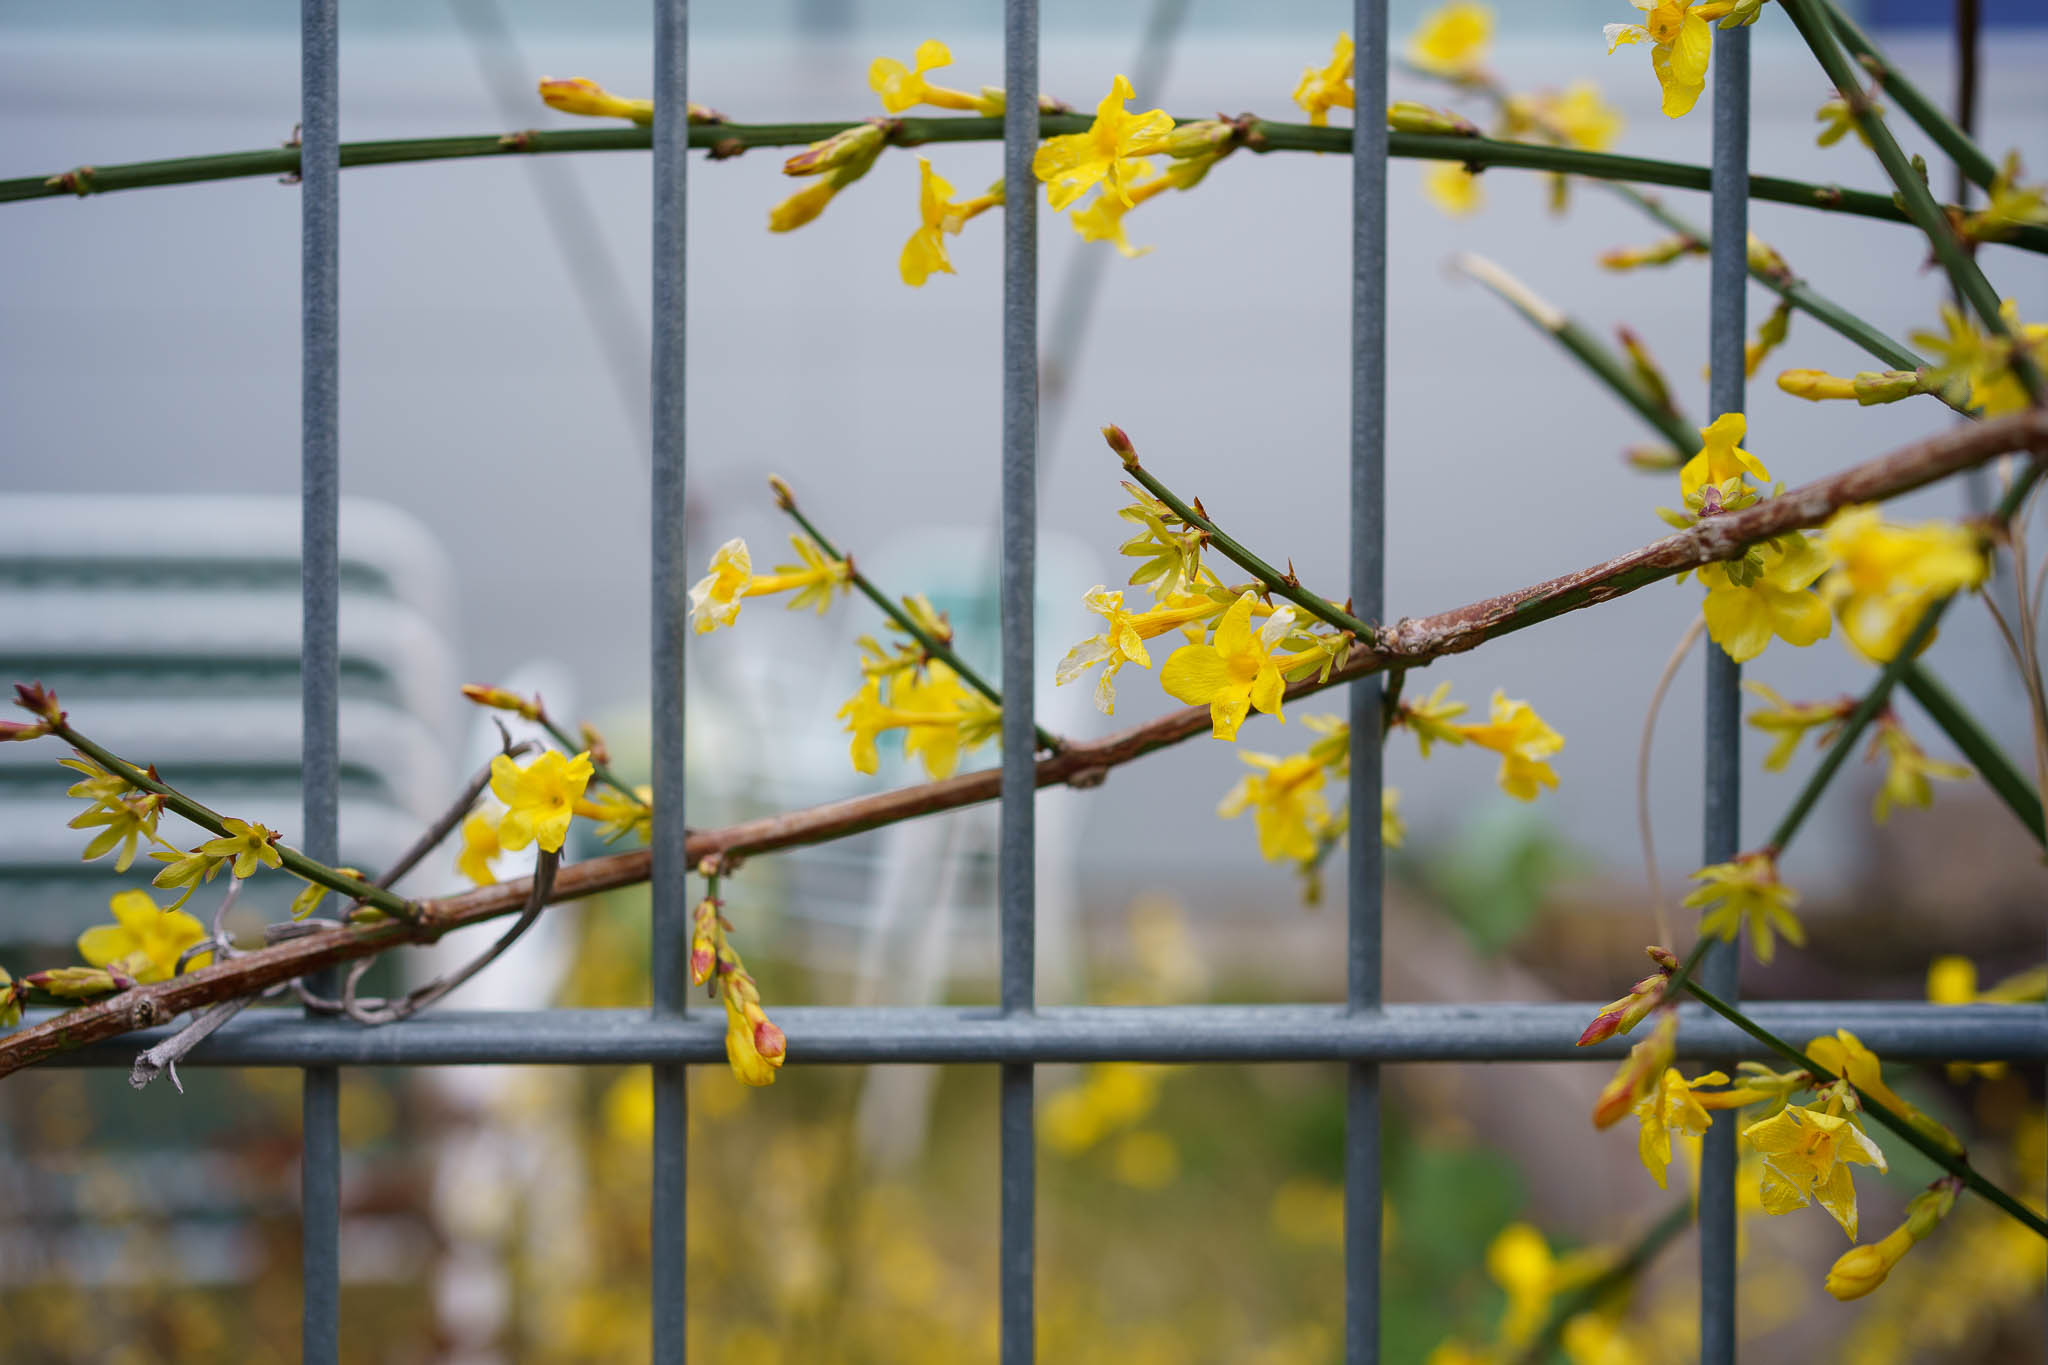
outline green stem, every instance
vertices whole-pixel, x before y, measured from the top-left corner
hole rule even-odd
[[[1860,30],[1835,0],[1822,0],[1826,18],[1842,42],[1907,115],[1948,155],[1967,179],[1988,191],[1999,170],[1994,161],[1933,102],[1885,58],[1869,37]]]
[[[1337,629],[1352,635],[1357,640],[1370,643],[1378,638],[1376,629],[1348,612],[1302,588],[1292,573],[1283,574],[1219,529],[1213,521],[1187,503],[1143,467],[1134,453],[1120,457],[1125,468],[1140,484],[1169,507],[1183,522],[1204,532],[1216,550],[1258,580],[1263,587]]]
[[[827,556],[848,563],[850,581],[887,616],[916,641],[928,656],[943,661],[971,686],[999,708],[1003,703],[1001,694],[962,659],[948,643],[929,633],[908,612],[882,592],[798,508],[793,499],[778,492],[777,503],[819,546]],[[1064,746],[1062,741],[1041,726],[1033,725],[1039,747],[1053,753],[1059,753]]]
[[[648,802],[642,798],[636,790],[618,778],[606,764],[597,761],[594,754],[591,759],[594,776],[644,809],[650,808]],[[585,751],[586,747],[579,739],[571,739],[544,711],[538,718],[541,725],[566,753],[573,754]]]
[[[2011,340],[2011,332],[2000,312],[2001,301],[1947,217],[1865,96],[1853,67],[1820,15],[1819,0],[1783,0],[1784,8],[1843,99],[1897,191],[1911,220],[1922,229],[1962,298],[1972,307],[1990,333]],[[2039,369],[2023,347],[2014,347],[2008,364],[2034,403],[2040,403],[2048,392]]]
[[[1582,1313],[1596,1310],[1615,1291],[1640,1276],[1672,1240],[1694,1222],[1696,1212],[1693,1200],[1685,1198],[1671,1207],[1643,1233],[1622,1259],[1559,1301],[1551,1309],[1541,1330],[1528,1348],[1518,1357],[1518,1365],[1537,1365],[1552,1358],[1567,1324]]]
[[[1505,301],[1536,328],[1551,337],[1671,444],[1682,459],[1696,452],[1701,444],[1697,429],[1678,411],[1657,402],[1608,348],[1573,319],[1545,301],[1491,262],[1467,255],[1458,259],[1465,273]]]
[[[1907,691],[1944,731],[2037,842],[2048,842],[2044,837],[2043,810],[2039,795],[2000,749],[1950,693],[1916,662],[1908,665],[1901,679]]]
[[[1865,1102],[1860,1110],[2039,1236],[2048,1239],[2048,1221],[1975,1170],[1966,1158],[1950,1152],[1880,1103]],[[1705,1006],[1810,1074],[1820,1086],[1843,1079],[1694,981],[1685,986]]]
[[[1706,166],[1535,144],[1437,134],[1390,133],[1390,155],[1397,158],[1462,162],[1479,169],[1497,166],[1574,174],[1600,180],[1626,180],[1705,192],[1711,187]],[[300,149],[283,148],[101,166],[0,180],[0,202],[100,193],[224,179],[296,175],[300,169]],[[346,143],[339,149],[342,167],[535,154],[649,150],[653,142],[648,128],[630,127],[556,130]],[[1894,222],[1913,221],[1887,195],[1774,177],[1752,176],[1751,198]],[[823,140],[858,123],[858,119],[816,123],[697,125],[689,129],[689,145],[727,156],[755,147],[793,147]],[[1247,125],[1247,145],[1255,150],[1350,153],[1351,129],[1253,119]],[[916,117],[897,120],[890,141],[898,146],[1001,140],[1003,119],[977,117]],[[1039,124],[1045,137],[1085,132],[1092,121],[1083,115],[1044,115]],[[2048,228],[2023,224],[2003,244],[2048,254]]]
[[[64,721],[54,725],[51,732],[135,788],[157,795],[165,808],[220,837],[229,836],[223,817],[79,733]],[[411,903],[391,892],[312,859],[297,850],[280,844],[276,846],[284,869],[302,878],[404,920],[414,918]]]

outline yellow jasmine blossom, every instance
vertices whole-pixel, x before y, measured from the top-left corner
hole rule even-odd
[[[828,557],[808,536],[792,535],[790,541],[802,563],[777,565],[771,575],[752,574],[750,554],[743,539],[728,540],[714,553],[707,575],[690,588],[693,626],[698,634],[736,623],[743,598],[795,591],[789,609],[813,607],[821,614],[829,607],[833,588],[850,589],[852,566],[848,561]]]
[[[1306,67],[1293,95],[1294,102],[1306,112],[1312,126],[1326,126],[1330,108],[1355,109],[1355,94],[1352,83],[1355,54],[1354,42],[1348,33],[1338,35],[1331,60],[1324,68]]]
[[[1441,742],[1454,746],[1462,745],[1466,738],[1461,727],[1452,723],[1469,709],[1465,703],[1448,700],[1451,683],[1444,680],[1421,702],[1402,701],[1397,709],[1396,723],[1409,728],[1416,736],[1422,758],[1428,758],[1432,742]]]
[[[869,72],[869,87],[879,95],[884,108],[894,115],[921,104],[952,110],[999,116],[1003,111],[1002,92],[990,90],[974,95],[930,83],[924,79],[924,72],[952,65],[953,58],[946,44],[935,39],[922,42],[914,53],[912,68],[890,57],[878,57],[872,62]]]
[[[783,173],[793,176],[816,176],[813,182],[771,208],[768,228],[774,232],[789,232],[810,222],[822,213],[838,192],[862,178],[871,169],[886,146],[889,134],[878,120],[849,127],[785,160]]]
[[[321,883],[308,881],[292,901],[289,909],[291,917],[296,920],[303,919],[311,915],[325,899],[331,888]],[[364,876],[360,869],[349,867],[337,867],[336,871],[359,880]]]
[[[1799,899],[1796,891],[1779,880],[1774,857],[1768,852],[1743,853],[1732,861],[1705,866],[1691,876],[1702,884],[1682,901],[1683,906],[1705,910],[1699,924],[1699,933],[1733,941],[1746,922],[1750,932],[1752,950],[1759,963],[1771,963],[1775,950],[1774,930],[1798,948],[1805,945],[1804,928],[1791,912]]]
[[[101,827],[100,832],[89,841],[82,855],[82,861],[90,861],[118,848],[115,871],[126,872],[133,862],[142,839],[163,843],[156,832],[160,818],[159,797],[139,792],[131,796],[115,796],[80,813],[67,824],[74,829]]]
[[[476,811],[467,817],[461,828],[463,847],[458,855],[456,865],[459,872],[479,886],[495,884],[497,879],[491,864],[503,851],[498,838],[499,815]]]
[[[1484,205],[1484,195],[1479,176],[1460,163],[1444,161],[1433,163],[1422,171],[1422,185],[1425,197],[1441,211],[1452,217],[1468,216]]]
[[[1406,54],[1410,64],[1437,75],[1456,77],[1474,74],[1483,62],[1493,26],[1493,13],[1487,5],[1460,1],[1442,6],[1425,16],[1409,43]]]
[[[0,1028],[13,1028],[20,1023],[22,1012],[22,995],[24,987],[15,983],[4,967],[0,967]]]
[[[1225,609],[1224,604],[1200,594],[1176,596],[1161,607],[1140,613],[1127,611],[1123,605],[1123,593],[1097,585],[1084,595],[1083,605],[1106,619],[1106,631],[1081,641],[1063,657],[1055,672],[1055,685],[1065,685],[1099,663],[1105,666],[1096,690],[1095,703],[1105,716],[1114,714],[1114,677],[1126,661],[1149,669],[1151,661],[1142,641],[1217,616]]]
[[[1625,126],[1625,118],[1617,107],[1605,101],[1597,85],[1590,81],[1581,81],[1568,86],[1562,95],[1547,98],[1543,106],[1545,118],[1553,128],[1559,131],[1568,145],[1591,151],[1604,151],[1616,145]]]
[[[1272,651],[1288,634],[1294,616],[1289,608],[1277,608],[1257,633],[1249,626],[1256,594],[1247,590],[1224,614],[1217,625],[1213,643],[1185,645],[1168,658],[1159,675],[1163,690],[1186,704],[1211,706],[1213,734],[1220,740],[1232,741],[1251,708],[1283,720],[1281,706],[1284,683],[1281,669]]]
[[[1632,1046],[1629,1054],[1597,1098],[1592,1117],[1595,1127],[1605,1129],[1618,1121],[1654,1090],[1664,1072],[1675,1060],[1677,1016],[1673,1011],[1661,1011],[1650,1035]]]
[[[1506,793],[1521,801],[1534,801],[1541,787],[1556,788],[1559,778],[1545,760],[1563,748],[1564,738],[1541,718],[1526,701],[1507,699],[1503,690],[1495,689],[1488,722],[1461,725],[1457,728],[1465,740],[1503,755],[1497,781]]]
[[[1620,45],[1652,42],[1651,65],[1663,92],[1662,110],[1668,117],[1678,118],[1690,111],[1703,91],[1710,57],[1712,39],[1708,19],[1731,7],[1724,5],[1701,6],[1700,0],[1630,0],[1645,16],[1643,24],[1609,24],[1604,27],[1611,55]]]
[[[885,699],[883,678],[871,676],[837,714],[853,737],[849,753],[856,770],[871,774],[879,769],[877,740],[882,731],[904,729],[905,757],[920,757],[930,777],[940,780],[952,774],[962,747],[976,747],[1000,731],[1000,710],[984,697],[961,686],[955,671],[939,660],[927,663],[922,680],[914,672],[896,676]]]
[[[543,79],[538,84],[538,92],[546,105],[562,112],[584,116],[622,118],[644,126],[653,122],[654,101],[650,99],[619,97],[589,78],[567,79]],[[687,120],[693,124],[724,123],[724,117],[710,108],[692,102],[687,107]]]
[[[2010,366],[2016,337],[2040,364],[2048,348],[2048,325],[2021,323],[2013,300],[2004,300],[2000,313],[2012,337],[1997,336],[1979,327],[1975,319],[1950,303],[1941,305],[1942,333],[1923,330],[1912,332],[1909,339],[1939,360],[1928,372],[1929,382],[1981,409],[1987,418],[2008,415],[2027,409],[2029,398]]]
[[[1963,1154],[1963,1146],[1953,1133],[1894,1092],[1882,1079],[1880,1059],[1849,1030],[1838,1028],[1832,1036],[1824,1035],[1810,1040],[1806,1052],[1815,1062],[1848,1081],[1866,1101],[1873,1101],[1908,1123],[1938,1145],[1956,1155]]]
[[[2009,977],[1980,993],[1976,968],[1967,957],[1945,956],[1934,959],[1929,965],[1926,992],[1930,1004],[1955,1005],[1978,1003],[2036,1003],[2048,995],[2048,969],[2038,968]],[[1946,1069],[1951,1082],[1959,1084],[1976,1074],[1992,1080],[2004,1075],[2008,1065],[2003,1062],[1950,1062]]]
[[[1852,132],[1867,145],[1869,140],[1855,120],[1854,113],[1845,99],[1838,95],[1825,101],[1816,111],[1815,119],[1823,125],[1816,138],[1817,145],[1824,147],[1833,145]],[[1882,106],[1873,100],[1870,104],[1873,112],[1882,113]]]
[[[116,923],[90,927],[81,934],[76,944],[81,957],[92,966],[113,969],[142,984],[169,980],[183,951],[206,937],[206,930],[195,917],[178,910],[161,910],[149,895],[137,889],[114,894],[109,904]],[[211,952],[197,955],[187,967],[190,971],[210,964]]]
[[[1503,1229],[1489,1245],[1485,1257],[1488,1273],[1505,1292],[1508,1302],[1499,1332],[1501,1344],[1517,1350],[1532,1343],[1547,1318],[1554,1298],[1594,1279],[1614,1262],[1612,1250],[1595,1246],[1555,1256],[1538,1228],[1520,1221]]]
[[[492,761],[490,790],[506,808],[498,823],[497,839],[503,850],[518,851],[536,842],[543,852],[561,851],[577,804],[593,775],[593,765],[587,751],[570,758],[550,748],[523,767],[508,755],[500,754]]]
[[[1708,588],[1702,609],[1710,637],[1737,662],[1746,661],[1762,653],[1774,637],[1802,648],[1831,633],[1831,620],[1827,604],[1809,589],[1830,566],[1826,553],[1796,531],[1761,547],[1762,569],[1751,574],[1723,563],[1708,564],[1699,570],[1700,581]]]
[[[1819,726],[1834,726],[1842,720],[1853,703],[1833,702],[1794,703],[1787,700],[1763,682],[1745,679],[1743,688],[1770,704],[1768,710],[1752,711],[1746,719],[1750,725],[1775,736],[1773,746],[1763,765],[1767,770],[1778,771],[1783,769],[1809,730]],[[1830,735],[1824,734],[1821,740],[1822,748],[1829,742]]]
[[[1084,241],[1108,241],[1127,259],[1134,259],[1150,252],[1151,247],[1134,247],[1127,239],[1124,216],[1148,200],[1170,189],[1189,189],[1213,163],[1213,158],[1173,162],[1166,171],[1154,173],[1146,163],[1139,163],[1139,173],[1126,187],[1126,195],[1113,194],[1107,186],[1099,190],[1084,208],[1075,210],[1070,216],[1073,227]]]
[[[1895,719],[1888,717],[1880,721],[1876,743],[1888,760],[1885,775],[1874,801],[1873,818],[1881,824],[1887,821],[1893,806],[1929,807],[1933,799],[1931,780],[1965,781],[1975,775],[1970,766],[1931,759]]]
[[[1439,1343],[1425,1359],[1424,1365],[1494,1365],[1494,1358],[1491,1353],[1474,1349],[1459,1339],[1453,1338]]]
[[[1048,185],[1048,202],[1055,211],[1063,209],[1099,182],[1129,204],[1128,186],[1137,177],[1140,158],[1162,151],[1161,140],[1173,129],[1173,120],[1161,109],[1133,115],[1123,105],[1134,93],[1125,76],[1115,76],[1111,91],[1099,103],[1093,124],[1087,132],[1050,138],[1035,152],[1033,173]]]
[[[722,544],[712,557],[707,575],[691,587],[690,592],[693,623],[696,633],[707,633],[720,626],[729,626],[736,622],[745,590],[751,579],[751,559],[744,539],[734,538]]]
[[[281,866],[281,857],[275,845],[280,835],[265,826],[230,817],[222,820],[226,834],[201,844],[197,852],[222,860],[233,859],[232,875],[238,879],[252,876],[258,865],[274,868]]]
[[[1873,506],[1842,508],[1824,527],[1821,540],[1834,568],[1820,584],[1820,591],[1843,624],[1845,636],[1857,651],[1874,662],[1887,662],[1896,655],[1928,606],[1943,596],[1981,584],[1989,574],[1989,562],[1980,533],[1966,526],[1936,521],[1909,528],[1890,525]]]
[[[1399,848],[1404,844],[1406,836],[1406,825],[1398,810],[1400,792],[1398,788],[1383,787],[1381,794],[1381,841],[1384,847]]]
[[[1928,1236],[1953,1207],[1958,1181],[1947,1177],[1909,1201],[1906,1222],[1878,1242],[1854,1247],[1836,1260],[1825,1281],[1827,1292],[1838,1300],[1847,1301],[1867,1295],[1882,1284],[1890,1271],[1914,1244]]]
[[[1220,818],[1231,819],[1254,807],[1261,855],[1268,861],[1302,860],[1318,853],[1318,835],[1330,824],[1330,812],[1322,793],[1327,774],[1323,764],[1307,753],[1284,758],[1249,752],[1240,755],[1243,761],[1258,771],[1245,775],[1217,807]]]
[[[1817,1201],[1843,1228],[1853,1242],[1857,1228],[1857,1204],[1850,1165],[1868,1164],[1883,1172],[1888,1166],[1880,1149],[1850,1118],[1811,1106],[1787,1108],[1744,1129],[1743,1139],[1764,1157],[1761,1192],[1763,1211],[1778,1216]]]
[[[1977,240],[1995,241],[2010,237],[2019,226],[2048,224],[2048,187],[2020,184],[2021,167],[2018,154],[2015,149],[2007,154],[1989,189],[1987,207],[1966,217],[1963,226],[1964,235]]]
[[[1748,473],[1767,483],[1771,478],[1769,470],[1739,444],[1745,435],[1746,421],[1743,413],[1731,412],[1722,415],[1707,427],[1700,429],[1702,448],[1690,458],[1681,471],[1681,493],[1688,498],[1700,493],[1707,484],[1719,485]]]
[[[576,802],[575,813],[598,822],[600,837],[609,844],[636,834],[643,842],[651,838],[652,806],[652,787],[643,785],[635,788],[633,796],[614,790],[606,790],[594,799],[586,798]]]
[[[1141,527],[1140,533],[1120,545],[1118,553],[1143,560],[1130,579],[1132,586],[1149,584],[1154,595],[1162,600],[1200,589],[1206,577],[1200,558],[1207,539],[1206,533],[1192,527],[1172,528],[1181,524],[1171,508],[1134,482],[1125,481],[1123,486],[1133,496],[1133,503],[1118,510],[1118,516]]]
[[[958,234],[967,221],[1004,201],[1000,182],[990,193],[957,203],[951,201],[953,189],[949,182],[935,174],[928,159],[920,156],[920,224],[906,243],[899,261],[899,272],[906,285],[920,287],[934,272],[955,273],[945,251],[942,233]]]
[[[1638,1101],[1633,1110],[1640,1123],[1639,1158],[1661,1189],[1667,1188],[1667,1170],[1671,1159],[1673,1135],[1702,1136],[1713,1120],[1694,1092],[1701,1085],[1725,1085],[1729,1078],[1724,1072],[1712,1071],[1687,1081],[1675,1067],[1666,1067],[1653,1089]]]

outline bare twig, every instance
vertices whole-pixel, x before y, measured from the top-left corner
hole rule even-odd
[[[529,929],[549,900],[560,861],[560,852],[541,851],[531,885],[531,891],[518,919],[491,947],[465,965],[427,983],[395,1001],[358,1000],[355,993],[359,981],[376,959],[362,958],[353,965],[346,980],[340,1010],[356,1023],[373,1026],[396,1022],[412,1016],[457,989],[498,958]]]
[[[176,1034],[141,1053],[131,1069],[130,1082],[135,1089],[145,1088],[160,1075],[168,1073],[174,1086],[182,1094],[182,1084],[177,1076],[176,1064],[201,1042],[259,998],[253,995],[220,1002],[201,1013]]]
[[[1649,799],[1649,785],[1652,743],[1663,700],[1683,661],[1706,626],[1702,614],[1695,616],[1667,661],[1657,681],[1645,717],[1638,752],[1636,795],[1638,823],[1646,874],[1659,943],[1668,945],[1672,940],[1655,851],[1653,825]]]
[[[1737,557],[1751,543],[1818,525],[1844,506],[1886,500],[2008,452],[2048,453],[2048,410],[2031,410],[1997,420],[1955,428],[1570,574],[1430,617],[1407,618],[1381,630],[1375,644],[1357,643],[1326,683],[1309,678],[1288,687],[1294,699],[1389,669],[1416,667],[1711,562]],[[416,904],[416,916],[309,933],[166,982],[136,987],[0,1037],[0,1077],[69,1048],[162,1023],[177,1014],[411,942],[432,942],[453,929],[520,911],[533,897],[533,882],[504,883]],[[924,815],[994,800],[1000,792],[1000,771],[992,769],[692,833],[685,848],[689,864],[717,854],[737,857],[823,842]],[[1211,729],[1208,707],[1188,707],[1100,740],[1076,743],[1036,764],[1036,785],[1098,786],[1112,769]],[[642,849],[578,862],[557,874],[546,898],[560,902],[643,882],[650,876],[651,854]]]

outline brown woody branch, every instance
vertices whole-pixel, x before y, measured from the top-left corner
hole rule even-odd
[[[1290,700],[1390,668],[1414,668],[1574,610],[1599,603],[1704,564],[1736,557],[1749,544],[1820,524],[1841,507],[1892,498],[2007,453],[2048,454],[2048,411],[2032,410],[2003,419],[1956,428],[1571,574],[1432,616],[1405,619],[1383,630],[1376,645],[1357,644],[1326,684],[1311,679],[1289,686]],[[417,903],[417,916],[306,934],[161,983],[142,985],[0,1037],[0,1077],[74,1047],[167,1022],[179,1014],[408,943],[429,943],[454,929],[519,911],[532,896],[531,878]],[[730,859],[832,840],[915,817],[994,800],[1000,792],[1000,771],[991,769],[693,833],[685,851],[690,866],[714,854]],[[1114,768],[1203,732],[1210,726],[1208,709],[1192,706],[1096,741],[1074,743],[1037,764],[1037,785],[1097,786]],[[555,904],[649,880],[652,854],[643,848],[561,868],[548,899]]]

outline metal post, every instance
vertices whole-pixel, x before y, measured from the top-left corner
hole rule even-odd
[[[338,863],[338,286],[339,240],[338,20],[336,0],[301,0],[302,399],[301,502],[302,533],[302,640],[301,644],[303,848],[312,858]],[[339,1298],[340,1152],[337,1069],[309,1066],[302,1080],[302,1359],[310,1365],[338,1360]]]
[[[687,568],[685,540],[685,375],[687,84],[688,0],[654,0],[655,114],[653,129],[651,448],[651,676],[653,800],[651,902],[651,963],[653,1012],[658,1020],[684,1015],[689,984],[687,961],[690,915],[685,823],[684,647],[687,624]],[[653,1067],[654,1118],[651,1229],[652,1356],[657,1365],[671,1365],[685,1359],[687,1066],[670,1061]]]
[[[1350,531],[1350,588],[1354,613],[1375,626],[1384,612],[1384,503],[1387,126],[1382,113],[1387,99],[1388,23],[1385,0],[1357,0],[1352,220]],[[1377,1012],[1381,1007],[1381,685],[1376,676],[1353,683],[1349,689],[1350,755],[1348,858],[1347,1004],[1351,1012]],[[1376,1063],[1354,1063],[1347,1068],[1345,1259],[1346,1282],[1345,1359],[1350,1365],[1378,1362],[1380,1351],[1380,1260],[1382,1205],[1380,1071]]]
[[[1713,416],[1744,410],[1750,66],[1749,28],[1740,28],[1715,33],[1711,179],[1710,342],[1710,409]],[[1706,1134],[1699,1202],[1701,1258],[1701,1365],[1732,1365],[1736,1352],[1735,1206],[1736,1126],[1723,1122]],[[1703,853],[1706,864],[1728,860],[1740,849],[1740,666],[1711,641],[1707,648]],[[1702,981],[1729,1001],[1738,998],[1740,941],[1713,948],[1699,968]]]
[[[1001,616],[1003,720],[999,860],[1001,1007],[1004,1016],[1030,1015],[1035,1007],[1035,747],[1034,642],[1038,388],[1037,355],[1037,183],[1031,168],[1039,136],[1037,0],[1005,0],[1005,194],[1002,390]],[[1035,1356],[1034,1289],[1035,1213],[1035,1137],[1033,1127],[1033,1070],[1028,1063],[1004,1063],[1000,1073],[1000,1360],[1003,1365],[1030,1365]]]

